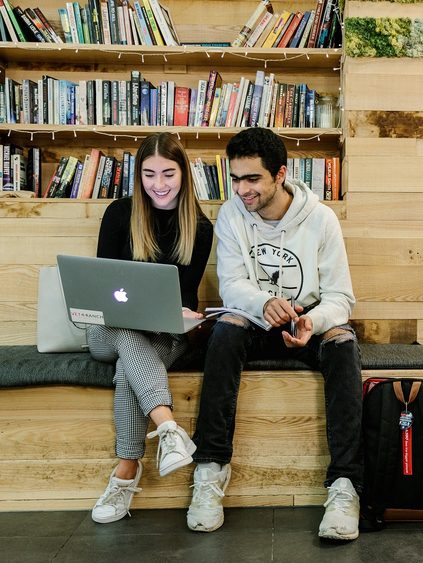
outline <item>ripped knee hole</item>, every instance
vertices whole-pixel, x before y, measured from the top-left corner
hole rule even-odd
[[[219,317],[219,322],[223,322],[243,327],[244,328],[248,328],[250,324],[250,322],[244,317],[236,315],[230,314],[224,314]]]
[[[324,333],[323,332],[322,339],[323,342],[335,341],[339,343],[349,341],[354,339],[354,335],[351,331],[341,328],[336,327],[330,329]]]

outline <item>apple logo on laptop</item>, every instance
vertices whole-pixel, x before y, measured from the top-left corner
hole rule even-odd
[[[128,301],[127,292],[122,288],[120,289],[115,291],[113,295],[117,302],[126,302]]]

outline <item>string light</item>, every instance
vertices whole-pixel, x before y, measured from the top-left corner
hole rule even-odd
[[[321,131],[317,134],[307,136],[295,137],[295,129],[291,129],[293,134],[280,133],[286,129],[278,127],[276,128],[272,128],[278,136],[284,139],[294,141],[298,147],[300,142],[304,142],[316,140],[320,142],[321,136],[326,134],[333,135],[333,130],[329,129],[327,133],[325,131]],[[109,137],[113,137],[114,142],[121,138],[126,138],[138,142],[139,137],[144,138],[148,136],[148,132],[142,135],[135,136],[128,133],[122,133],[118,134],[97,130],[95,127],[91,130],[98,135]],[[58,134],[66,133],[67,131],[63,129],[57,130],[31,131],[18,129],[20,134],[28,134],[32,142],[35,135],[39,135],[48,134],[52,136],[52,140],[55,140],[55,135]],[[221,127],[217,132],[217,137],[220,141],[222,133],[223,134],[233,135],[233,132],[232,128]],[[174,131],[173,134],[177,135],[178,139],[181,140],[180,131]],[[199,138],[199,131],[195,131],[197,141]],[[206,134],[208,134],[207,127],[201,130]],[[77,135],[76,131],[71,130],[75,138]],[[9,130],[7,135],[10,136],[13,131]],[[187,133],[190,133],[190,128],[187,128]],[[231,129],[227,133],[225,129]],[[244,127],[240,127],[239,129],[244,129]]]
[[[120,53],[119,51],[118,58],[119,59],[120,59],[122,55],[121,51]]]
[[[210,57],[210,55],[208,51],[206,51],[206,55],[209,59]]]
[[[301,140],[297,139],[297,144],[296,142],[297,148],[300,144],[300,141]]]

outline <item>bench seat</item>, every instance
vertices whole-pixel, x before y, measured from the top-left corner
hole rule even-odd
[[[44,385],[55,384],[78,385],[105,387],[112,387],[114,366],[92,359],[89,353],[78,353],[42,354],[38,352],[36,346],[28,345],[26,346],[0,346],[0,387],[16,387],[32,385]],[[404,369],[410,369],[423,370],[423,346],[410,344],[373,344],[363,343],[361,346],[363,370]],[[300,361],[291,359],[279,360],[253,360],[246,364],[244,371],[283,371],[310,370],[309,366]],[[190,350],[174,364],[170,371],[177,372],[202,371],[204,358],[204,346],[201,342],[198,347]]]
[[[113,411],[113,366],[92,360],[88,353],[64,354],[39,354],[34,346],[2,346],[0,350],[0,475],[0,511],[90,509],[102,492],[115,461]],[[226,506],[297,506],[322,504],[327,496],[322,484],[328,460],[326,437],[323,383],[321,375],[299,362],[279,362],[273,361],[249,362],[242,376],[237,412],[237,429],[234,442],[233,476],[224,501]],[[148,441],[143,464],[142,493],[134,497],[133,508],[161,508],[184,507],[189,504],[193,465],[163,478],[159,477],[155,460],[157,443]],[[423,377],[423,345],[386,345],[362,344],[363,378],[374,376],[393,377]],[[177,362],[169,376],[177,420],[191,435],[194,431],[202,380],[200,347]]]

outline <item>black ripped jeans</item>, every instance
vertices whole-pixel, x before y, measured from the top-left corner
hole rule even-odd
[[[347,329],[347,333],[325,340],[320,336],[313,336],[304,348],[286,348],[281,335],[282,327],[267,332],[254,326],[243,327],[221,319],[214,326],[208,345],[197,426],[193,439],[197,447],[194,458],[197,463],[215,462],[223,464],[229,463],[232,457],[236,407],[242,369],[247,359],[295,358],[304,362],[313,369],[320,370],[324,378],[327,439],[331,457],[324,486],[328,486],[340,477],[350,478],[358,493],[362,490],[362,474],[363,470],[361,440],[362,394],[360,350],[354,331],[348,324],[338,328]]]

